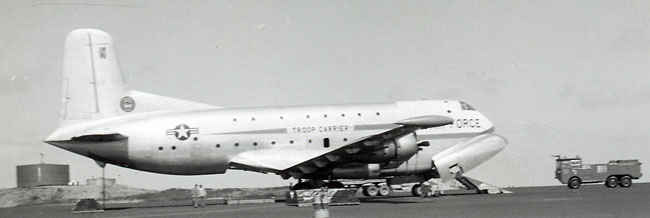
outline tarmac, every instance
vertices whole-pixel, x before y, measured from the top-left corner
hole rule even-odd
[[[623,218],[650,217],[650,183],[635,184],[630,188],[608,189],[601,184],[585,185],[580,190],[571,190],[564,186],[535,187],[525,188],[511,188],[512,194],[488,195],[464,195],[446,196],[435,198],[424,198],[401,196],[383,198],[363,199],[361,205],[355,206],[344,206],[330,207],[330,213],[332,218],[357,217],[388,218],[399,217],[443,217],[447,218],[462,217],[486,217],[490,218],[517,217],[569,217],[602,218],[619,217]],[[143,218],[150,217],[177,217],[181,218],[198,217],[263,217],[302,218],[313,217],[313,209],[309,207],[291,207],[281,203],[268,203],[255,205],[210,205],[204,208],[180,207],[166,207],[110,209],[100,213],[88,213],[72,214],[70,206],[54,205],[26,206],[0,209],[0,217],[81,217]]]

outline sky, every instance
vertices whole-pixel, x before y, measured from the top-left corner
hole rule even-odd
[[[0,0],[0,119],[4,125],[0,125],[0,187],[15,187],[15,165],[38,163],[42,152],[46,163],[71,164],[71,179],[80,181],[101,175],[101,169],[90,159],[41,143],[42,139],[57,127],[61,100],[61,73],[64,38],[69,31],[78,28],[99,28],[113,35],[121,68],[132,89],[222,106],[256,106],[384,102],[424,99],[459,99],[467,101],[488,117],[496,125],[496,132],[509,139],[509,147],[468,174],[473,177],[500,186],[523,186],[556,185],[553,154],[580,155],[587,162],[596,163],[616,159],[639,159],[648,165],[650,158],[649,116],[650,104],[650,2],[641,0],[611,1],[572,1],[560,0],[538,1],[499,0],[494,1],[256,1],[154,1]],[[212,188],[237,187],[263,187],[289,184],[278,176],[236,171],[222,175],[188,176],[163,175],[109,166],[107,176],[117,178],[119,183],[142,188],[163,189],[174,187],[190,187],[198,182]],[[650,167],[644,165],[642,181],[649,181]]]

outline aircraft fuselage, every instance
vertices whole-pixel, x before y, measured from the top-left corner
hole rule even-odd
[[[247,108],[235,108],[182,111],[169,111],[149,112],[95,120],[60,128],[47,138],[46,142],[70,151],[101,161],[139,170],[166,174],[185,175],[216,174],[225,173],[233,156],[246,151],[284,146],[305,146],[303,148],[323,151],[336,149],[360,138],[380,133],[395,127],[400,120],[421,115],[441,115],[453,118],[453,124],[440,127],[418,130],[416,134],[418,141],[427,141],[432,145],[424,148],[411,158],[419,159],[423,162],[431,161],[432,156],[451,146],[483,134],[487,134],[493,131],[493,124],[477,110],[465,108],[460,101],[444,100],[425,100],[421,101],[405,101],[383,104],[364,104]],[[85,138],[70,139],[87,133],[95,134],[102,133],[124,136],[123,140],[108,140]]]

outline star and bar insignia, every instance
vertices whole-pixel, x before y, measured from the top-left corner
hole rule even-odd
[[[194,134],[199,134],[199,129],[197,128],[190,128],[188,125],[184,124],[180,124],[175,127],[175,128],[167,130],[167,135],[171,135],[182,141],[186,140],[192,136]]]

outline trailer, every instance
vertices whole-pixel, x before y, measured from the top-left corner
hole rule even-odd
[[[427,187],[434,185],[441,195],[452,194],[484,194],[507,193],[508,191],[472,178],[464,176],[459,176],[453,181],[442,182],[440,179],[431,179],[424,181],[414,182],[409,179],[392,178],[388,179],[349,180],[343,180],[341,181],[346,188],[353,190],[361,190],[361,194],[366,197],[389,196],[394,192],[410,192],[412,196],[419,196],[426,195],[422,188]]]
[[[609,188],[614,188],[618,187],[627,188],[632,185],[632,180],[638,179],[642,176],[641,171],[641,164],[637,159],[625,160],[612,160],[607,163],[591,164],[584,164],[579,156],[573,157],[562,157],[555,154],[556,162],[555,178],[559,180],[561,184],[565,184],[571,189],[579,189],[581,184],[590,183],[604,183],[605,186]]]

